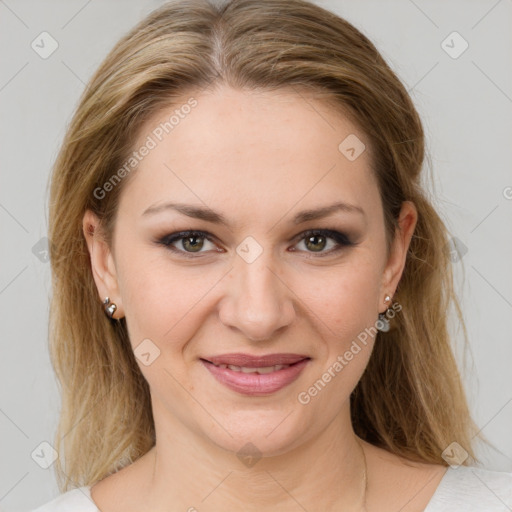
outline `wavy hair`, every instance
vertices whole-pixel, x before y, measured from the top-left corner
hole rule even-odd
[[[447,249],[450,234],[421,185],[425,146],[421,120],[406,89],[369,39],[346,20],[306,0],[237,0],[220,3],[197,0],[170,1],[152,12],[115,45],[86,86],[67,131],[53,169],[50,188],[49,231],[53,290],[50,311],[50,357],[60,385],[62,406],[54,444],[60,455],[55,465],[60,491],[81,485],[91,485],[141,457],[156,443],[149,388],[134,358],[124,319],[115,324],[105,317],[93,278],[89,254],[82,228],[83,214],[89,208],[100,218],[110,244],[120,195],[128,176],[101,198],[93,192],[107,182],[129,156],[143,123],[162,108],[174,105],[186,94],[222,83],[236,89],[276,90],[285,88],[312,95],[358,124],[370,143],[373,171],[382,198],[388,251],[397,226],[397,219],[403,200],[413,201],[419,215],[395,298],[403,307],[388,332],[379,332],[367,367],[350,398],[354,432],[364,440],[410,460],[447,465],[441,452],[455,440],[471,455],[463,464],[476,460],[472,444],[477,431],[470,415],[463,386],[452,349],[447,314],[452,305],[467,339],[466,328],[454,288],[451,263]]]

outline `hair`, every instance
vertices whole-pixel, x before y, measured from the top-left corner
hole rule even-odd
[[[346,20],[306,0],[236,0],[221,4],[194,0],[167,3],[152,12],[115,45],[86,86],[69,126],[53,169],[50,191],[49,230],[53,290],[50,311],[50,357],[61,387],[62,405],[55,441],[59,456],[55,465],[59,488],[64,492],[72,486],[91,485],[140,458],[156,443],[149,387],[138,366],[130,344],[124,319],[114,323],[105,316],[92,275],[90,258],[82,226],[83,215],[88,208],[99,217],[106,238],[111,244],[119,196],[131,175],[121,180],[100,198],[93,192],[107,182],[129,157],[143,124],[160,110],[176,104],[189,93],[223,84],[239,90],[291,90],[299,94],[309,94],[356,122],[369,143],[373,171],[382,201],[388,251],[398,225],[397,220],[403,200],[413,201],[419,215],[395,298],[402,307],[388,332],[379,332],[368,365],[350,398],[354,432],[364,440],[412,461],[447,465],[441,453],[455,440],[470,454],[464,464],[476,459],[472,442],[478,431],[472,420],[452,348],[447,314],[452,305],[467,338],[466,328],[454,288],[449,251],[449,232],[420,184],[425,147],[422,122],[404,86],[369,39]]]

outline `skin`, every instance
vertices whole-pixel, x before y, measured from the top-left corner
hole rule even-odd
[[[418,216],[413,204],[405,201],[388,259],[386,253],[383,210],[368,150],[351,162],[337,148],[350,133],[365,142],[365,134],[349,121],[317,101],[290,90],[267,92],[239,91],[224,87],[194,95],[199,104],[144,158],[123,189],[111,248],[102,240],[99,220],[88,210],[82,224],[91,256],[92,268],[100,299],[109,296],[118,308],[114,316],[126,320],[133,349],[148,338],[161,353],[149,366],[137,362],[150,387],[157,439],[156,446],[136,462],[92,486],[92,498],[102,511],[237,510],[361,510],[365,453],[368,479],[367,510],[411,512],[424,509],[445,471],[443,466],[413,463],[364,442],[359,445],[350,421],[349,397],[365,369],[375,340],[372,336],[352,360],[306,406],[298,401],[298,393],[308,390],[365,329],[374,326],[379,313],[386,310],[385,296],[394,294],[404,268],[407,250]],[[309,355],[311,361],[295,382],[271,395],[253,397],[234,392],[216,381],[198,359],[229,352],[260,354],[290,352]],[[231,224],[230,228],[204,220],[191,218],[168,208],[146,216],[144,210],[170,201],[204,206],[223,214]],[[175,250],[192,255],[187,259],[155,241],[168,234],[186,230],[200,230],[212,234],[215,240],[193,239],[202,244],[199,254],[181,241],[174,242]],[[294,225],[291,220],[296,213],[341,201],[359,206],[365,214],[338,211],[325,218]],[[337,243],[331,238],[309,241],[300,234],[309,229],[331,229],[347,234],[356,244],[328,254]],[[264,251],[250,264],[237,254],[236,248],[250,235]],[[256,446],[263,457],[252,467],[245,466],[235,454],[248,442]],[[159,122],[168,119],[175,107],[158,113],[140,131],[138,148]]]

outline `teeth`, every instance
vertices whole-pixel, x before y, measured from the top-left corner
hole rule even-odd
[[[247,373],[252,373],[265,374],[280,370],[288,367],[291,365],[276,365],[267,367],[257,368],[239,367],[241,366],[233,365],[220,364],[215,366],[217,366],[220,368],[228,368],[233,371]]]

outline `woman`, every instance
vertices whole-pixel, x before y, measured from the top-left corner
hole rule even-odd
[[[512,505],[512,475],[475,467],[473,444],[478,430],[471,419],[450,344],[446,312],[452,302],[463,323],[453,288],[446,228],[420,186],[425,141],[421,122],[408,94],[371,42],[348,22],[304,0],[241,0],[214,7],[205,1],[172,2],[153,12],[118,43],[87,86],[55,164],[51,189],[50,230],[54,293],[51,311],[51,354],[64,395],[56,445],[64,457],[56,465],[62,495],[37,511],[79,510],[111,512],[248,510],[380,511],[502,510],[503,502]]]

